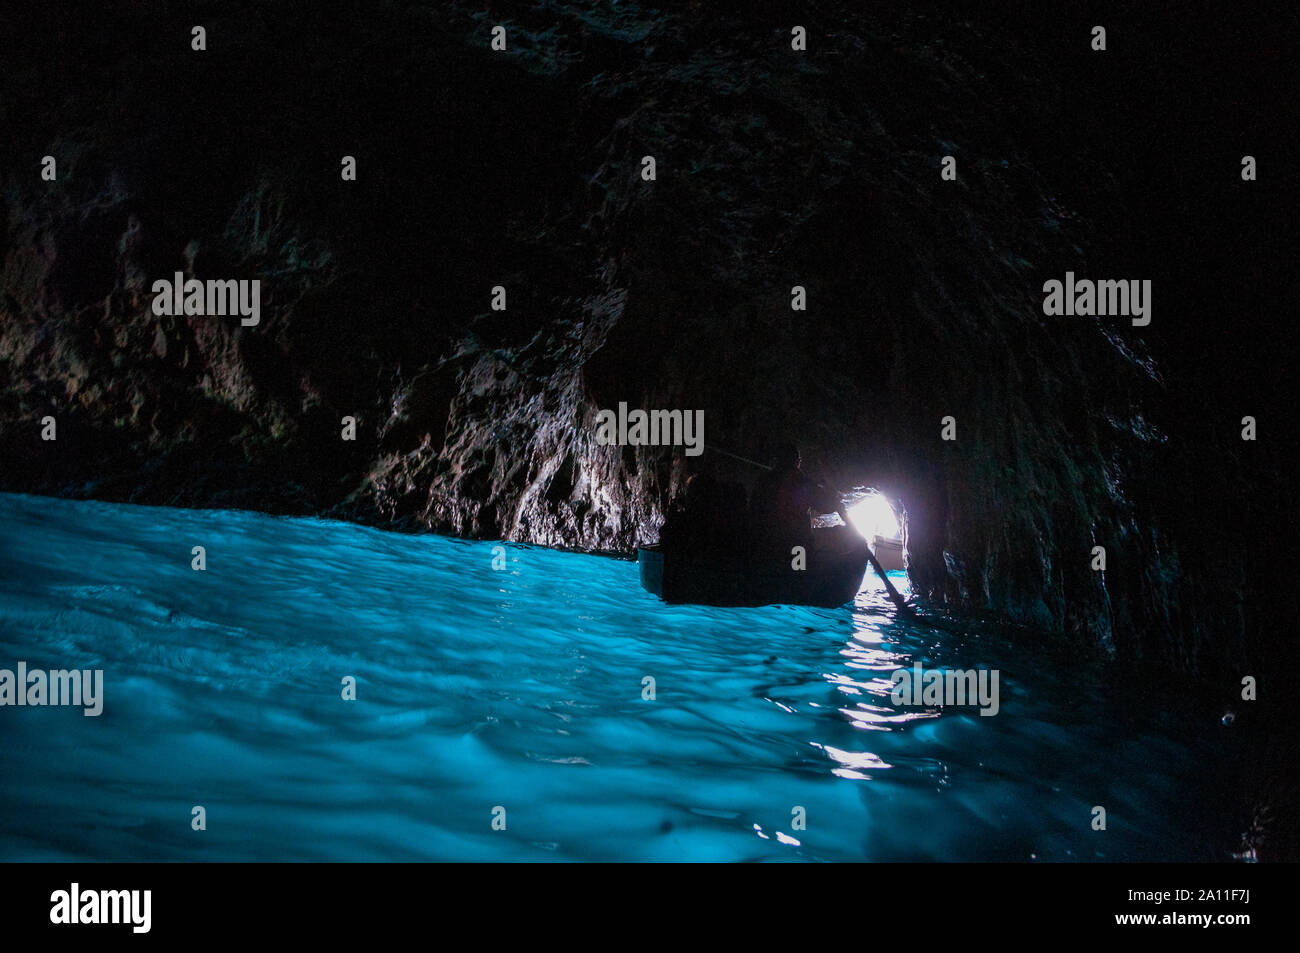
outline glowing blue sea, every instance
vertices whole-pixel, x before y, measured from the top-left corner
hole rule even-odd
[[[71,707],[0,707],[0,859],[183,860],[1217,860],[1231,833],[1213,794],[1224,733],[1113,684],[1107,671],[992,632],[962,637],[902,624],[871,578],[852,609],[668,607],[640,589],[634,562],[507,545],[505,570],[492,569],[494,544],[396,534],[328,521],[0,495],[0,668],[103,669],[104,711],[98,718]],[[889,702],[889,674],[915,664],[1000,670],[1000,713],[982,718],[976,708],[897,708]],[[193,546],[206,547],[206,572],[191,569]],[[1092,830],[1093,806],[1106,807],[1107,829]],[[356,701],[342,699],[343,677],[356,678]],[[195,805],[206,810],[206,831],[190,827]],[[655,700],[642,698],[645,677],[655,679]],[[505,830],[493,829],[494,808],[504,808]]]

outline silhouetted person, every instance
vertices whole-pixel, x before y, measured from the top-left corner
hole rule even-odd
[[[744,488],[736,484],[718,482],[708,473],[696,472],[687,480],[683,491],[673,503],[660,534],[661,544],[666,548],[685,550],[718,550],[738,545],[744,530],[746,510]]]
[[[799,451],[793,444],[783,443],[777,447],[771,462],[772,468],[759,478],[752,497],[751,511],[755,531],[764,548],[785,551],[795,545],[807,545],[811,541],[812,518],[823,513],[837,512],[845,516],[843,502],[835,492],[818,485],[802,471]]]
[[[660,534],[660,542],[665,549],[684,550],[697,550],[705,546],[708,541],[715,490],[714,482],[709,475],[696,472],[686,480],[681,493],[674,499]]]

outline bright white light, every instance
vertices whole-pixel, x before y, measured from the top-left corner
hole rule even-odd
[[[849,520],[856,530],[869,541],[878,536],[888,539],[901,537],[901,528],[890,504],[882,494],[873,493],[864,497],[848,509]]]

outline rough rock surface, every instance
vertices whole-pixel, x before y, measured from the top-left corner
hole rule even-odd
[[[1262,605],[1293,614],[1295,594],[1270,587],[1270,568],[1294,550],[1291,533],[1259,545],[1279,515],[1293,519],[1277,441],[1241,442],[1239,420],[1290,382],[1259,341],[1228,340],[1217,320],[1266,307],[1283,278],[1262,222],[1277,193],[1243,191],[1236,168],[1251,121],[1249,83],[1226,89],[1212,118],[1244,117],[1209,145],[1180,99],[1182,58],[1149,53],[1204,42],[1159,35],[1136,19],[1105,66],[1089,56],[1086,13],[1032,23],[1029,4],[974,20],[937,7],[927,15],[846,2],[809,5],[809,53],[791,53],[788,10],[777,3],[690,4],[668,15],[629,3],[371,4],[351,22],[324,24],[253,4],[217,4],[179,20],[161,3],[119,3],[102,30],[59,30],[43,6],[22,36],[7,30],[0,314],[0,488],[142,502],[330,514],[394,527],[623,552],[656,535],[675,477],[667,450],[596,446],[595,411],[616,406],[704,409],[706,445],[761,459],[776,438],[795,436],[809,465],[841,485],[876,485],[906,507],[912,583],[926,599],[1061,632],[1102,652],[1200,671],[1237,671],[1272,645]],[[1045,318],[1041,283],[1069,269],[1081,276],[1154,279],[1154,325],[1140,330],[1121,318]],[[260,278],[262,321],[152,315],[151,282],[179,270],[200,278]],[[1228,29],[1214,55],[1263,71]],[[726,478],[750,480],[746,467],[706,449],[704,463]],[[208,52],[189,50],[189,22],[208,28]],[[488,50],[489,28],[507,25],[509,52]],[[39,180],[42,155],[58,157],[58,181]],[[340,182],[341,156],[357,157],[358,181]],[[808,312],[790,311],[791,286],[807,288]],[[507,287],[508,311],[489,310],[492,286]],[[941,156],[957,158],[958,181],[940,181]],[[43,416],[57,418],[58,441],[38,439]],[[1092,546],[1107,548],[1107,572],[1090,570]],[[345,415],[358,419],[357,441],[339,439]],[[945,415],[957,419],[957,441],[939,439]],[[657,181],[640,178],[644,155],[656,157]]]

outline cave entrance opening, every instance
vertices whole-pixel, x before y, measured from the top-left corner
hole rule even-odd
[[[904,519],[899,518],[902,508],[877,489],[869,487],[857,487],[850,493],[845,495],[844,500],[850,524],[867,540],[881,565],[887,571],[902,571],[905,567]]]

